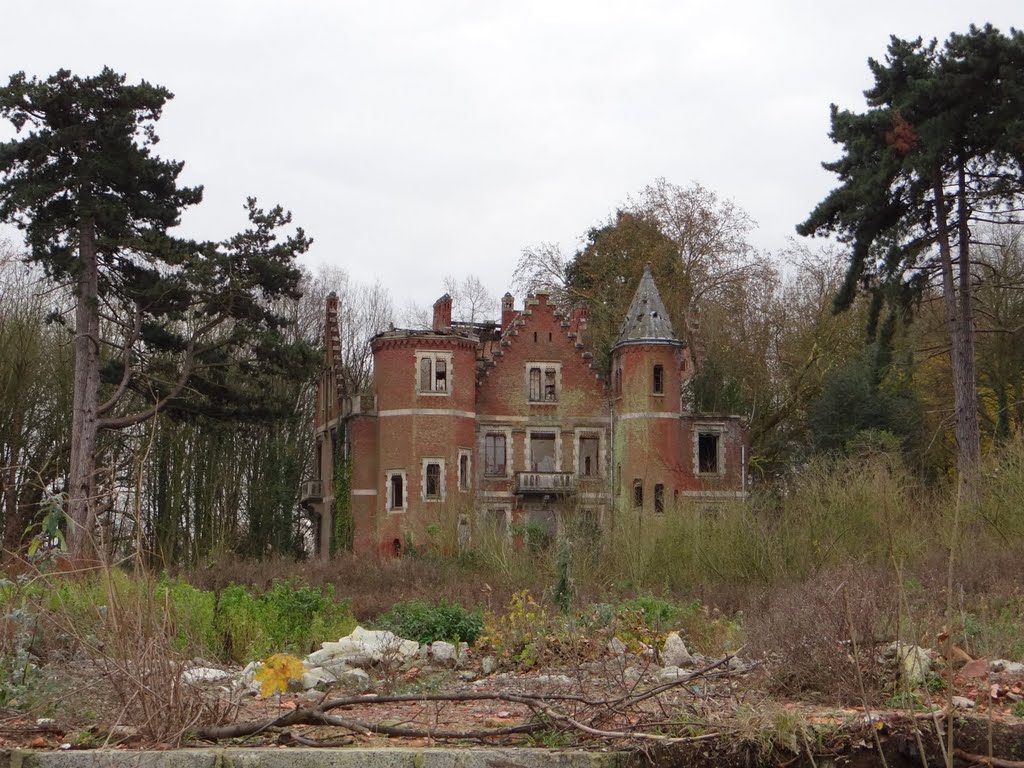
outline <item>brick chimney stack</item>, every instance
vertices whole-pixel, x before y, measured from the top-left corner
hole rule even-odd
[[[501,332],[504,333],[510,326],[515,316],[514,303],[514,298],[509,291],[501,298]]]
[[[452,298],[447,292],[433,304],[433,323],[432,328],[435,332],[442,331],[450,331],[452,327]]]

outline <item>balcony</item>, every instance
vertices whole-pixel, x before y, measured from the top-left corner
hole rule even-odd
[[[323,498],[322,491],[322,481],[318,480],[310,480],[302,483],[301,490],[300,503],[304,505],[321,502]]]
[[[576,490],[576,477],[574,473],[568,472],[516,472],[515,477],[515,484],[514,491],[518,494],[534,494],[557,495],[574,494]]]

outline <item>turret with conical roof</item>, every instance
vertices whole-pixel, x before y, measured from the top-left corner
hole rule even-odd
[[[674,333],[671,320],[660,296],[651,271],[651,264],[647,263],[629,308],[623,321],[615,347],[629,343],[680,343]]]
[[[670,317],[660,296],[649,263],[640,280],[612,351],[612,373],[616,489],[620,510],[662,513],[672,502],[677,491],[685,486],[682,436],[680,424],[685,344],[675,336]]]

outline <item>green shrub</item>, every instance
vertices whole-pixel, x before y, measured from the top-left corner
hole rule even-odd
[[[348,601],[335,601],[333,587],[318,588],[294,585],[278,581],[265,593],[253,592],[241,585],[232,585],[221,591],[217,611],[217,627],[224,639],[225,652],[236,661],[247,661],[268,656],[275,652],[307,653],[326,640],[335,640],[351,632],[356,625]]]
[[[380,628],[390,630],[401,637],[415,640],[421,643],[430,643],[438,640],[475,643],[483,628],[483,620],[480,611],[470,611],[457,604],[440,599],[436,604],[425,601],[416,600],[397,603],[376,622]]]
[[[223,636],[217,627],[215,619],[216,599],[213,592],[198,589],[184,582],[174,579],[164,579],[157,584],[156,595],[166,602],[171,617],[175,635],[173,645],[176,650],[189,651],[204,655],[221,656],[223,652]]]

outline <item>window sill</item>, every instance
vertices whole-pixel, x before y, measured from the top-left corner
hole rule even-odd
[[[395,508],[387,510],[387,514],[391,515],[394,514],[403,514],[407,512],[407,508],[403,507],[401,508]]]
[[[424,503],[439,503],[444,501],[444,498],[440,496],[428,496],[423,498]]]
[[[447,397],[451,395],[450,391],[436,392],[438,391],[422,391],[418,390],[417,393],[418,396],[433,397]]]

